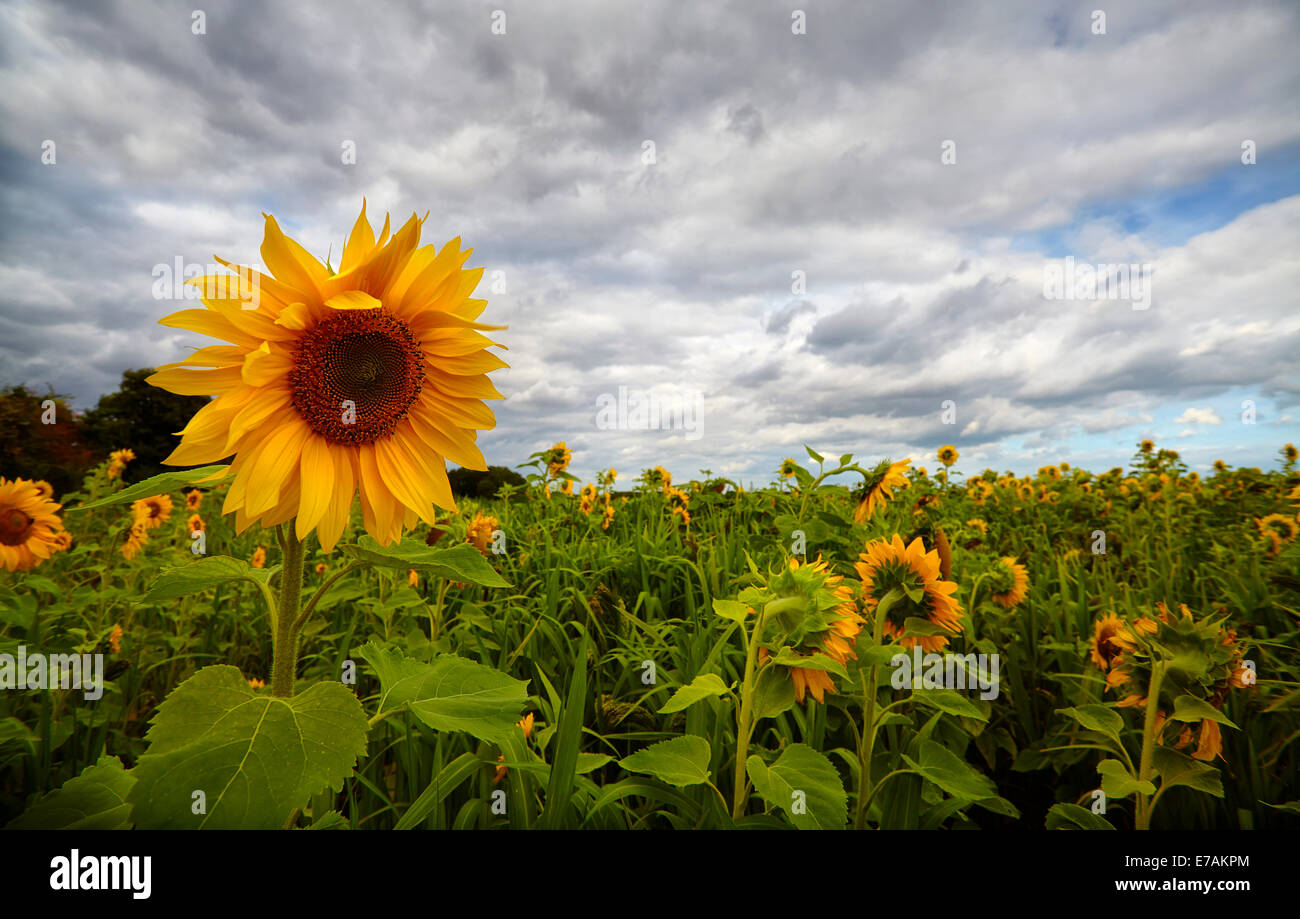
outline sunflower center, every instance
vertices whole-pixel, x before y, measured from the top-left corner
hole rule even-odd
[[[290,379],[293,406],[315,432],[331,442],[352,445],[366,444],[388,436],[408,411],[420,393],[423,380],[423,355],[419,343],[404,322],[381,309],[337,311],[299,338]]]
[[[0,511],[0,543],[11,546],[24,544],[30,533],[33,519],[20,509],[10,508]]]

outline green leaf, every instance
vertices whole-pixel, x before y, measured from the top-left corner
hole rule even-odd
[[[848,465],[852,461],[853,455],[852,453],[847,453],[842,455],[839,459],[839,463],[838,465],[842,467]]]
[[[1086,729],[1101,733],[1120,744],[1120,735],[1124,728],[1123,718],[1118,712],[1108,706],[1097,704],[1088,704],[1080,706],[1060,709],[1056,712],[1065,715],[1078,723]]]
[[[783,810],[795,826],[801,829],[843,829],[847,819],[847,797],[838,772],[827,757],[806,744],[796,743],[786,747],[770,767],[756,754],[746,760],[747,773],[757,792],[768,805]]]
[[[577,654],[564,707],[559,714],[559,723],[556,735],[552,764],[541,821],[542,829],[558,829],[565,825],[567,816],[572,808],[573,790],[581,744],[588,695],[589,659],[591,648],[591,634],[584,631]]]
[[[373,565],[404,571],[411,569],[451,580],[498,588],[510,586],[492,567],[478,550],[466,542],[445,548],[429,547],[421,542],[409,541],[384,548],[368,534],[362,536],[356,544],[341,545],[340,549],[351,558]]]
[[[578,753],[575,769],[575,774],[584,775],[597,769],[612,761],[613,757],[607,754],[602,754],[583,752]]]
[[[213,485],[226,477],[229,467],[225,465],[210,465],[192,469],[162,473],[142,481],[106,497],[66,509],[70,512],[87,510],[121,504],[170,492],[186,486],[202,484]]]
[[[753,701],[753,714],[755,719],[775,717],[795,705],[795,690],[789,674],[774,667],[767,667],[758,675],[755,687]]]
[[[1056,803],[1048,812],[1046,820],[1046,830],[1113,830],[1116,828],[1104,818],[1079,805],[1068,803]]]
[[[1177,697],[1174,701],[1174,713],[1169,717],[1173,720],[1189,722],[1197,722],[1203,720],[1210,720],[1237,729],[1236,725],[1223,713],[1207,702],[1191,695],[1184,694]]]
[[[360,656],[373,667],[381,682],[380,714],[405,707],[425,724],[437,731],[463,731],[485,741],[495,742],[507,733],[521,730],[516,726],[527,699],[527,684],[497,670],[452,654],[438,655],[430,664],[406,657],[398,650],[387,650],[370,641],[360,651]]]
[[[922,704],[934,707],[949,714],[971,718],[981,721],[987,721],[990,715],[973,701],[957,691],[948,689],[916,689],[913,697]]]
[[[1102,775],[1102,790],[1109,798],[1123,798],[1135,792],[1150,795],[1155,793],[1155,787],[1151,782],[1137,779],[1119,759],[1104,759],[1097,766],[1097,772]]]
[[[708,766],[712,751],[708,741],[696,735],[685,735],[654,744],[623,758],[618,765],[627,771],[652,775],[669,784],[679,787],[701,784],[707,781],[709,776]]]
[[[6,829],[63,829],[96,830],[127,829],[131,828],[131,807],[126,798],[135,781],[134,775],[124,769],[119,759],[112,756],[101,756],[97,763],[88,767],[60,788],[45,795],[7,825]]]
[[[814,670],[820,670],[830,672],[846,680],[847,674],[843,666],[833,659],[821,653],[817,653],[806,656],[796,653],[792,648],[786,646],[781,648],[773,658],[774,663],[786,666]]]
[[[713,599],[713,611],[719,616],[739,623],[744,621],[750,613],[750,608],[744,603],[735,600]]]
[[[289,699],[252,691],[237,667],[218,665],[205,668],[176,687],[160,705],[147,735],[149,747],[132,772],[137,780],[129,795],[136,826],[146,828],[222,828],[229,829],[280,828],[294,810],[304,807],[314,793],[340,789],[366,748],[367,719],[354,694],[339,682],[322,682]],[[202,792],[206,813],[195,813],[200,800],[195,792]]]
[[[728,692],[728,687],[718,675],[709,673],[697,676],[691,683],[679,688],[658,712],[660,714],[667,714],[683,710],[704,699],[720,696]]]
[[[820,464],[824,463],[824,458],[805,444],[804,443],[805,449],[810,457],[816,462]]]
[[[1162,788],[1181,785],[1190,787],[1220,798],[1224,797],[1220,771],[1206,763],[1194,759],[1170,748],[1158,745],[1153,748],[1152,764],[1162,783]]]
[[[267,584],[271,574],[269,570],[253,568],[248,562],[227,556],[209,556],[182,566],[166,569],[160,573],[150,586],[143,600],[147,604],[194,594],[218,585],[241,579],[261,584]]]
[[[946,630],[927,619],[915,617],[906,617],[904,624],[904,634],[911,637],[929,636],[951,634]],[[914,602],[920,602],[923,596],[923,591],[917,591],[917,596],[912,596],[913,590],[909,587],[905,587],[905,591]]]
[[[414,829],[427,818],[434,808],[474,774],[482,769],[486,764],[471,753],[464,753],[450,763],[446,764],[425,790],[410,806],[393,827],[397,830],[407,830]]]
[[[997,797],[997,789],[994,783],[968,763],[934,740],[925,740],[921,742],[916,760],[904,754],[901,758],[921,776],[952,796],[972,801]]]

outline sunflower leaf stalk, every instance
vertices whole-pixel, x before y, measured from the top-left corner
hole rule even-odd
[[[1158,716],[1159,694],[1163,679],[1165,666],[1162,661],[1154,661],[1152,667],[1147,692],[1138,779],[1142,782],[1150,782],[1152,778],[1154,749]],[[1135,818],[1135,828],[1139,830],[1149,830],[1154,803],[1146,794],[1138,791]]]
[[[274,618],[274,633],[272,679],[272,694],[279,697],[292,697],[298,657],[298,641],[301,628],[299,617],[304,567],[304,542],[298,539],[295,526],[296,521],[291,520],[285,528],[282,543],[284,552],[281,573],[280,599]]]
[[[869,671],[868,685],[864,687],[863,726],[859,751],[859,785],[855,817],[855,829],[865,829],[867,805],[874,793],[871,789],[871,765],[878,725],[875,710],[878,692],[879,664],[872,664]],[[902,597],[901,588],[895,588],[882,598],[877,608],[873,626],[873,644],[878,647],[882,641],[884,624],[890,608]]]

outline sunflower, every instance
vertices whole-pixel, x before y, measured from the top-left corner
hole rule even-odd
[[[8,571],[28,570],[42,563],[62,547],[59,534],[63,532],[63,525],[57,513],[61,506],[44,494],[38,483],[20,478],[10,480],[0,477],[0,557]]]
[[[123,637],[124,631],[120,623],[115,623],[110,633],[109,640],[110,647],[113,653],[121,653],[121,638]]]
[[[1154,443],[1150,440],[1142,440],[1139,444],[1139,451],[1144,454],[1150,454],[1154,448]]]
[[[326,552],[334,547],[347,524],[355,494],[360,493],[363,527],[384,546],[393,542],[418,519],[434,524],[434,504],[455,510],[444,459],[478,471],[487,467],[476,441],[477,431],[495,427],[495,418],[481,400],[502,397],[485,374],[508,365],[485,349],[496,344],[478,331],[501,327],[476,323],[487,301],[470,297],[484,269],[463,270],[469,252],[455,238],[440,250],[418,244],[423,220],[414,215],[391,237],[387,218],[377,241],[363,206],[334,273],[281,231],[274,217],[267,215],[261,254],[270,276],[217,259],[237,274],[202,277],[204,309],[182,310],[161,323],[206,334],[230,343],[208,347],[151,375],[149,383],[181,395],[216,395],[185,427],[180,445],[165,462],[175,465],[210,463],[234,454],[231,483],[222,513],[234,513],[237,533],[256,521],[269,528],[295,518],[299,540],[316,531]]]
[[[42,480],[33,481],[33,485],[40,497],[46,500],[53,500],[54,494],[53,486],[49,482]]]
[[[955,447],[951,445],[946,445],[939,448],[937,455],[938,461],[946,467],[952,466],[959,458],[959,454]]]
[[[987,535],[988,528],[987,524],[983,519],[977,518],[973,518],[966,521],[966,525],[974,529],[978,530],[981,535]]]
[[[602,530],[608,530],[615,514],[615,509],[611,504],[606,503],[603,513],[603,518],[601,524]]]
[[[197,532],[202,532],[206,530],[205,524],[202,518],[199,514],[195,513],[190,515],[187,522],[187,532],[192,536]]]
[[[1114,614],[1107,614],[1095,622],[1094,634],[1090,640],[1090,650],[1089,657],[1096,666],[1103,671],[1108,671],[1121,653],[1132,650],[1136,647],[1132,634],[1124,621]]]
[[[134,452],[128,448],[110,452],[109,465],[107,471],[107,476],[110,480],[118,478],[125,469],[127,463],[136,459]]]
[[[798,467],[796,461],[792,458],[787,457],[782,463],[778,471],[782,478],[789,478],[794,476]]]
[[[143,521],[135,520],[126,532],[126,537],[121,548],[124,558],[130,560],[140,554],[148,540],[148,527]]]
[[[940,650],[949,643],[945,635],[905,635],[905,621],[909,618],[925,619],[951,633],[961,632],[961,606],[954,597],[958,584],[941,579],[939,554],[935,549],[927,553],[919,536],[906,546],[896,532],[890,540],[875,540],[868,543],[854,566],[861,580],[866,607],[874,612],[883,596],[898,588],[901,595],[890,609],[883,625],[883,633],[888,636],[896,636],[903,647],[909,649],[918,644],[927,652]]]
[[[906,470],[910,462],[909,458],[891,463],[883,463],[876,467],[868,481],[864,496],[854,515],[854,523],[860,523],[870,518],[891,496],[891,489],[907,487]]]
[[[251,566],[259,569],[264,568],[267,557],[265,547],[260,545],[256,547],[250,562]]]
[[[1214,461],[1213,468],[1220,473],[1226,472],[1227,468],[1227,464],[1223,460],[1219,459]]]
[[[475,516],[469,525],[467,533],[467,541],[484,554],[488,554],[488,545],[492,541],[493,533],[498,529],[498,520],[493,516],[485,516],[480,511],[476,511]]]
[[[856,659],[855,642],[865,623],[857,608],[852,589],[845,583],[843,577],[830,572],[821,557],[812,562],[803,563],[790,558],[788,570],[781,578],[782,589],[806,596],[811,601],[809,605],[819,611],[801,625],[810,627],[803,634],[797,649],[809,657],[822,654],[843,666],[851,656]],[[826,691],[834,692],[836,688],[829,672],[818,668],[791,666],[789,670],[797,702],[802,704],[809,690],[817,702],[824,704]],[[766,647],[759,647],[759,663],[765,662],[770,653]]]
[[[1297,458],[1300,454],[1295,445],[1288,443],[1283,446],[1282,451],[1284,458],[1288,463],[1292,463],[1296,462]]]
[[[573,492],[573,481],[570,479],[566,479],[561,486],[561,492],[566,495],[572,496]]]
[[[1290,517],[1277,513],[1273,513],[1257,520],[1257,525],[1261,534],[1267,538],[1270,533],[1275,535],[1280,542],[1288,542],[1295,538],[1300,528],[1295,520]]]
[[[193,489],[186,494],[186,508],[192,512],[198,511],[201,505],[203,494],[197,489]]]
[[[328,569],[328,565],[323,562],[319,562],[315,567],[315,571],[316,575],[320,576],[325,574]]]
[[[566,470],[572,458],[572,454],[565,442],[557,442],[546,454],[545,458],[550,476],[557,477]]]
[[[132,503],[132,512],[135,520],[142,523],[149,529],[156,529],[169,519],[173,505],[169,495],[163,494],[138,500]]]
[[[72,545],[72,536],[65,529],[54,534],[52,541],[52,545],[55,551],[66,551],[70,549]]]
[[[414,569],[408,569],[408,585],[413,588],[417,587],[419,582],[419,573]]]
[[[1009,585],[1005,590],[992,594],[991,598],[993,602],[1007,609],[1012,609],[1019,605],[1027,597],[1029,583],[1026,566],[1018,563],[1015,557],[1004,557],[999,560],[998,565],[994,570],[999,572]]]

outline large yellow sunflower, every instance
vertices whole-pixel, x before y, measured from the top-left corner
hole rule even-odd
[[[889,609],[882,631],[887,636],[898,636],[900,644],[907,650],[920,643],[923,651],[938,651],[949,643],[945,635],[905,635],[906,618],[926,619],[948,632],[957,633],[961,631],[962,610],[955,596],[958,584],[941,579],[939,554],[936,550],[926,551],[920,536],[906,546],[896,532],[890,540],[875,540],[868,543],[854,567],[861,579],[866,606],[874,612],[883,596],[897,588],[903,588],[903,596]],[[919,593],[920,600],[912,599]]]
[[[256,522],[272,527],[294,518],[299,539],[316,529],[323,549],[333,548],[347,524],[354,496],[359,492],[364,526],[381,544],[390,544],[418,519],[434,525],[434,505],[455,510],[444,459],[478,470],[487,469],[475,433],[495,426],[494,416],[481,400],[502,397],[485,374],[507,365],[486,348],[497,345],[479,331],[503,327],[476,323],[487,301],[471,297],[484,269],[462,269],[472,250],[461,250],[458,237],[441,248],[418,245],[423,221],[414,215],[391,238],[388,218],[377,240],[363,208],[344,247],[338,271],[334,273],[281,231],[274,217],[267,215],[261,254],[270,276],[217,259],[238,274],[200,278],[205,309],[182,310],[161,323],[210,335],[230,344],[205,347],[181,362],[161,368],[148,381],[175,394],[216,396],[184,428],[182,443],[165,462],[176,465],[210,463],[233,455],[231,483],[222,513],[234,513],[237,532]]]
[[[874,481],[868,482],[865,494],[854,515],[854,523],[860,523],[870,518],[891,496],[891,489],[901,487],[907,487],[906,470],[910,462],[909,458],[891,463]]]
[[[53,501],[36,482],[20,478],[10,480],[0,477],[0,558],[8,571],[28,570],[47,560],[52,554],[65,548],[61,536],[63,525],[57,513],[61,505]]]

